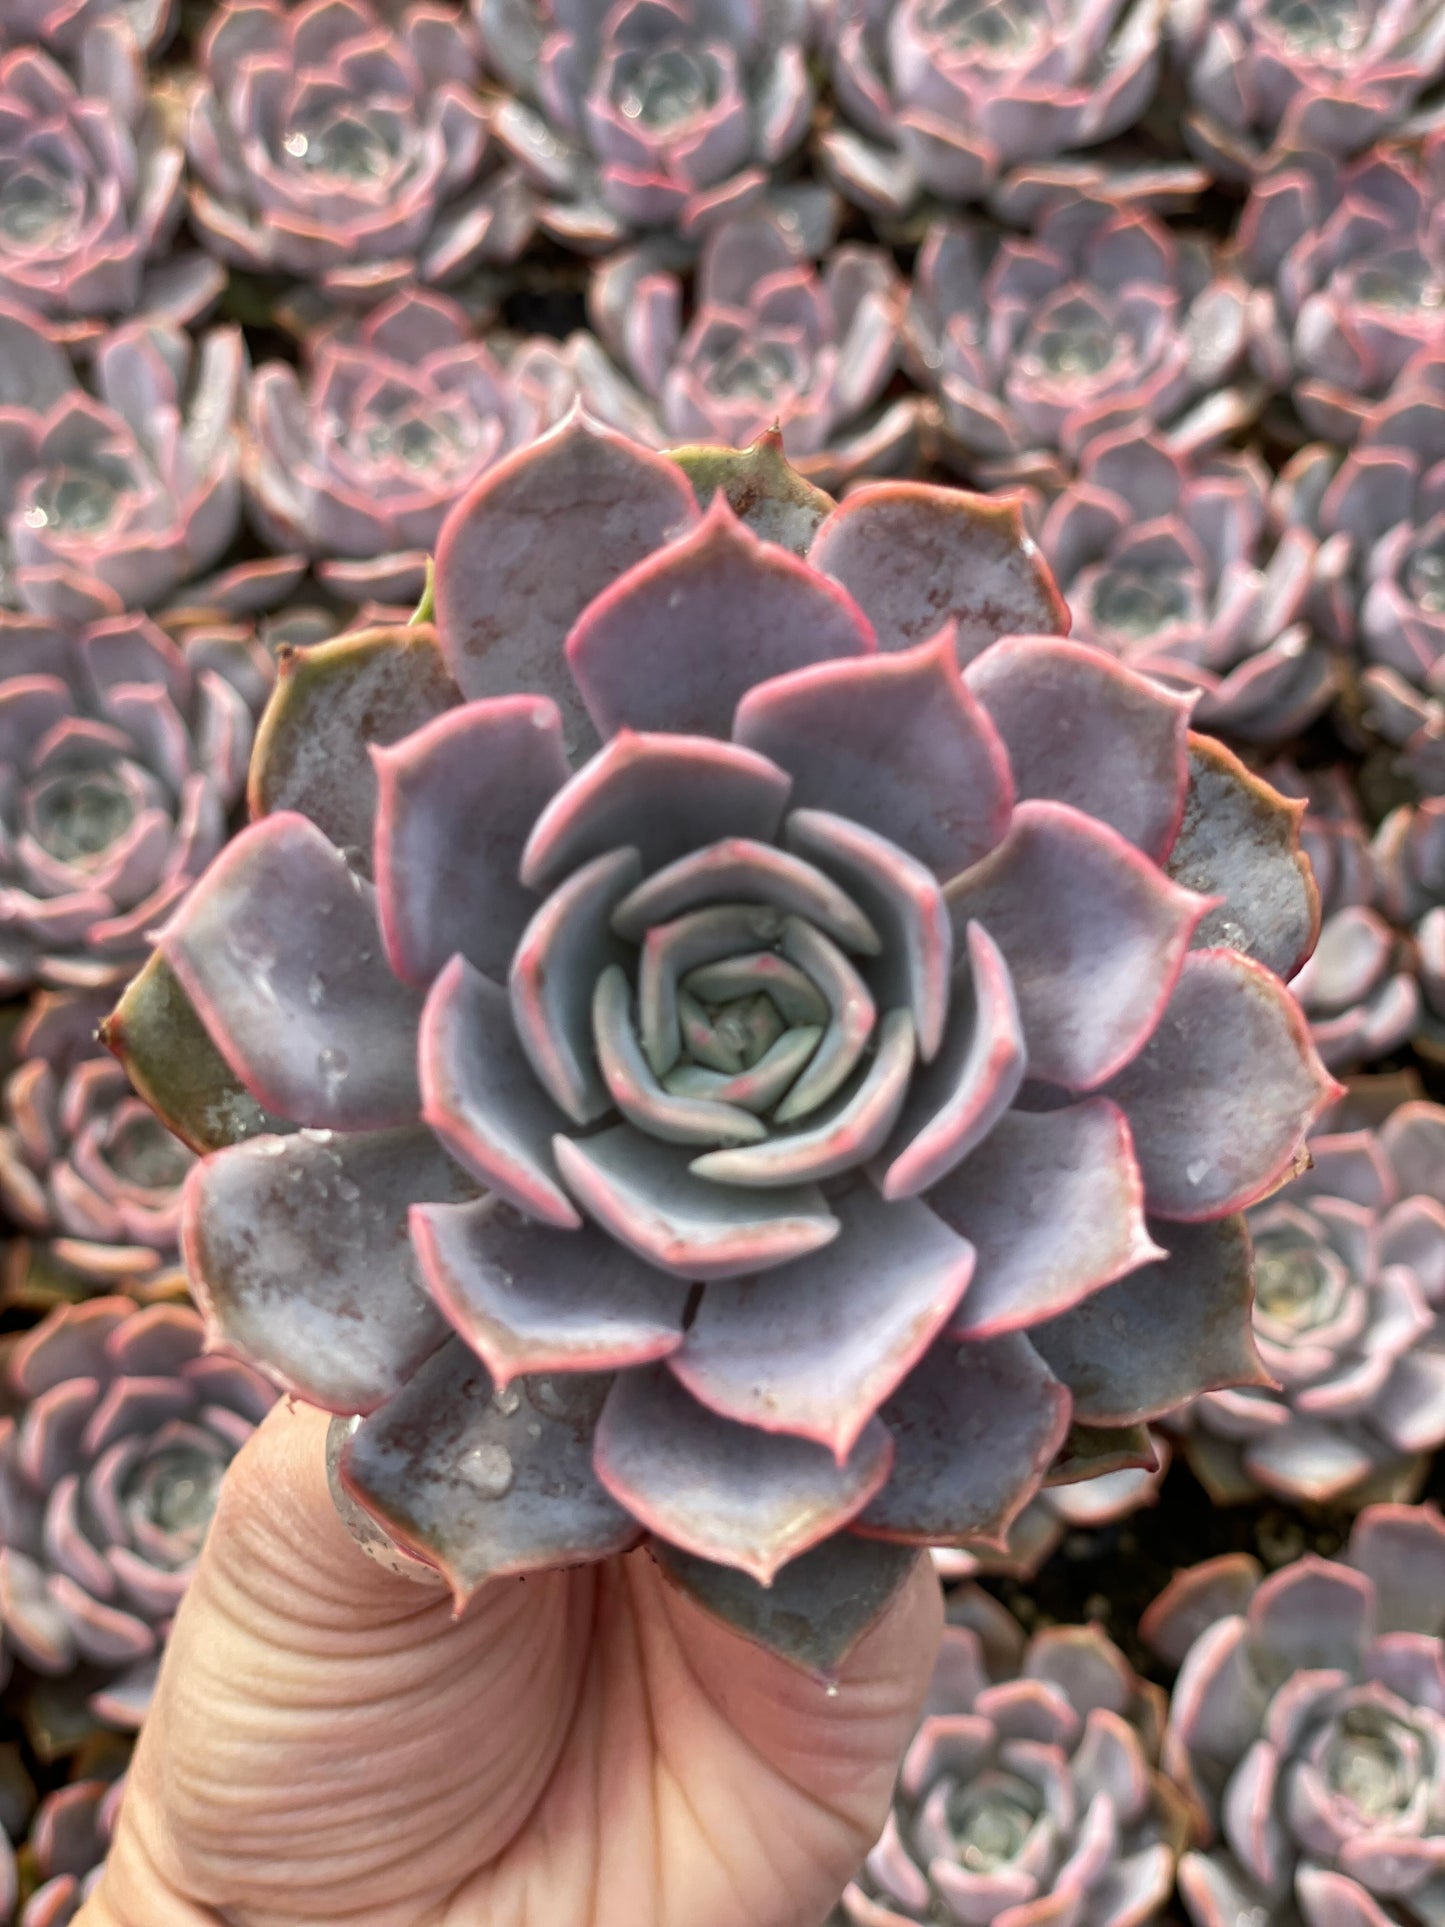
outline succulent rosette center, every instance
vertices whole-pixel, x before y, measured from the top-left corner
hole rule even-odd
[[[230,845],[161,937],[158,962],[241,1087],[254,1135],[207,1158],[188,1181],[184,1244],[215,1333],[323,1408],[362,1419],[339,1457],[345,1490],[465,1593],[487,1575],[606,1555],[652,1533],[671,1557],[768,1586],[804,1554],[824,1559],[843,1590],[919,1545],[998,1534],[1038,1487],[1074,1418],[1129,1426],[1201,1385],[1254,1379],[1240,1207],[1285,1175],[1308,1117],[1330,1093],[1287,992],[1262,964],[1200,937],[1223,897],[1181,828],[1191,773],[1186,700],[1082,647],[1039,633],[986,646],[1001,591],[1040,629],[1057,606],[1010,509],[912,484],[860,490],[815,529],[805,557],[755,536],[719,492],[701,512],[681,466],[575,422],[494,467],[444,525],[436,563],[438,627],[351,637],[288,668],[252,772],[260,820]],[[1145,1392],[1095,1368],[1127,1306],[1104,1301],[1123,1284],[1214,1330],[1176,1346]],[[1256,946],[1290,961],[1311,933],[1297,859],[1284,851],[1270,905],[1297,904]],[[1199,1098],[1229,1061],[1270,1094],[1199,1134]],[[898,549],[909,626],[870,590],[877,555]],[[973,586],[973,554],[991,556],[987,616]],[[532,596],[556,595],[537,635]]]
[[[1260,16],[1262,25],[1293,51],[1319,61],[1340,65],[1338,58],[1356,54],[1369,42],[1373,9],[1358,0],[1265,0]]]

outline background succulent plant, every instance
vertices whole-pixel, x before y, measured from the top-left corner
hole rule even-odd
[[[15,616],[0,620],[0,980],[12,992],[39,982],[62,988],[98,988],[125,978],[143,961],[153,933],[226,840],[229,813],[244,784],[256,713],[269,686],[272,664],[252,640],[223,633],[177,645],[144,616],[122,616],[89,625],[76,636],[53,621]]]
[[[26,1846],[30,1891],[15,1917],[15,1927],[69,1927],[96,1884],[109,1846],[125,1785],[123,1774],[118,1777],[89,1772],[73,1779],[42,1798],[30,1824]]]
[[[1351,442],[1374,402],[1383,397],[1415,353],[1445,343],[1445,219],[1434,174],[1400,154],[1381,150],[1345,166],[1318,152],[1301,151],[1257,183],[1241,216],[1236,247],[1237,267],[1255,284],[1250,303],[1251,354],[1254,366],[1276,391],[1288,395],[1310,434],[1341,443]]]
[[[72,995],[37,1000],[16,1033],[14,1052],[18,1064],[5,1081],[0,1127],[0,1201],[14,1226],[44,1241],[46,1266],[78,1280],[77,1290],[152,1290],[177,1273],[181,1186],[194,1159],[135,1094],[121,1066],[95,1044],[96,1009],[92,1000]],[[10,1252],[12,1266],[24,1249],[17,1243]]]
[[[196,343],[168,322],[134,322],[112,331],[94,351],[94,396],[81,387],[55,332],[18,308],[0,308],[0,406],[6,415],[6,461],[0,477],[0,608],[23,609],[70,624],[91,621],[143,606],[159,608],[187,581],[218,561],[235,537],[240,515],[239,454],[234,426],[246,352],[238,329],[216,329]]]
[[[1314,909],[1287,806],[1214,744],[1186,741],[1185,702],[1093,651],[1042,634],[989,647],[997,632],[1057,621],[1057,596],[1013,509],[914,484],[873,484],[832,511],[767,448],[692,460],[808,556],[758,540],[719,493],[700,514],[681,466],[577,422],[494,467],[444,525],[434,582],[438,625],[354,637],[287,663],[251,778],[257,822],[222,853],[106,1029],[147,1095],[207,1157],[187,1185],[186,1250],[213,1332],[313,1404],[362,1418],[340,1461],[347,1491],[466,1595],[487,1575],[606,1554],[651,1532],[681,1578],[767,1638],[802,1637],[765,1586],[786,1579],[819,1640],[850,1630],[842,1602],[896,1580],[916,1544],[1001,1537],[1061,1450],[1067,1424],[1130,1426],[1205,1386],[1254,1378],[1242,1207],[1282,1181],[1331,1089],[1280,979],[1312,942]],[[253,1107],[232,1148],[188,1105],[224,1069]],[[151,1053],[152,1009],[180,984],[197,1055]],[[299,1171],[309,1200],[304,1222],[273,1207]],[[1150,1341],[1122,1358],[1110,1332],[1143,1316]]]
[[[158,1656],[203,1541],[224,1469],[273,1401],[273,1394],[256,1373],[238,1361],[203,1355],[201,1322],[187,1306],[137,1307],[125,1298],[100,1298],[55,1310],[10,1351],[3,1383],[7,1414],[0,1422],[0,1586],[5,1652],[43,1674],[62,1674],[84,1662],[103,1680],[91,1703],[104,1718],[122,1726],[137,1724],[148,1702]]]
[[[190,215],[211,249],[236,267],[320,285],[329,303],[370,304],[415,278],[441,286],[457,282],[482,262],[510,260],[524,246],[533,225],[530,198],[514,168],[493,167],[486,114],[476,91],[480,54],[467,16],[451,6],[374,7],[369,0],[312,0],[291,10],[276,0],[230,0],[214,10],[199,51],[203,83],[191,109],[188,140],[191,168]]]
[[[925,1713],[903,1762],[895,1804],[885,1831],[840,1905],[840,1927],[909,1927],[909,1923],[1019,1922],[1071,1917],[1110,1926],[1155,1918],[1170,1897],[1176,1862],[1189,1833],[1185,1801],[1157,1768],[1165,1695],[1135,1674],[1123,1654],[1097,1627],[1055,1626],[1025,1639],[1016,1621],[983,1592],[955,1594]]]
[[[938,397],[943,448],[969,475],[988,481],[1036,480],[1052,493],[1095,436],[1130,423],[1170,427],[1178,447],[1221,436],[1248,419],[1252,405],[1244,391],[1227,386],[1245,346],[1245,287],[1218,267],[1204,241],[1168,232],[1150,216],[1081,196],[1051,209],[1029,239],[1007,237],[978,221],[939,222],[927,231],[915,272],[907,338],[914,373]],[[1190,404],[1208,396],[1204,414],[1185,427],[1179,422]]]
[[[695,237],[714,221],[755,201],[802,142],[810,124],[814,97],[805,57],[808,22],[805,0],[631,0],[616,6],[590,0],[563,9],[539,0],[476,0],[488,63],[513,92],[496,113],[495,130],[543,197],[539,217],[548,233],[581,250],[609,247],[632,232],[667,228]]]
[[[84,38],[78,82],[45,52],[23,44],[0,56],[0,298],[53,317],[78,339],[101,331],[100,317],[130,318],[144,310],[184,324],[206,311],[220,294],[225,278],[219,266],[200,250],[171,248],[183,202],[181,146],[149,97],[144,66],[134,41],[118,22],[105,21]]]
[[[593,320],[612,357],[637,386],[623,388],[615,371],[579,342],[563,352],[572,367],[571,389],[594,416],[658,448],[697,440],[744,448],[775,424],[792,465],[820,485],[833,488],[861,473],[893,473],[916,457],[920,407],[912,396],[878,406],[896,366],[906,285],[889,255],[875,247],[846,244],[832,251],[822,274],[814,268],[795,225],[764,209],[730,218],[708,232],[698,259],[689,320],[676,244],[651,242],[613,258],[595,272],[588,295]],[[523,365],[531,375],[543,345],[536,342]]]
[[[511,383],[455,301],[407,289],[353,324],[328,327],[309,343],[304,373],[279,360],[257,370],[250,389],[245,477],[251,515],[274,545],[313,556],[322,582],[348,600],[414,606],[424,585],[427,561],[447,509],[504,450],[528,438],[540,425],[540,406],[524,386]]]
[[[1445,75],[1445,13],[1436,0],[1401,0],[1379,6],[1374,0],[1305,0],[1170,0],[1168,19],[1170,42],[1192,106],[1183,124],[1188,141],[1222,179],[1243,180],[1276,159],[1304,151],[1349,156],[1388,134],[1403,132],[1416,102]]]
[[[8,0],[4,17],[0,19],[0,46],[14,44],[38,44],[53,52],[74,56],[94,29],[120,25],[145,53],[160,50],[173,28],[176,10],[175,0]]]
[[[1380,881],[1381,901],[1391,914],[1413,930],[1413,960],[1423,1001],[1416,1046],[1437,1058],[1445,1051],[1445,798],[1433,797],[1416,806],[1401,806],[1382,822],[1372,847]]]
[[[821,10],[823,41],[839,115],[819,141],[821,161],[847,198],[877,217],[902,216],[925,194],[946,203],[980,201],[996,191],[1007,201],[1009,173],[1021,163],[1055,162],[1130,128],[1149,101],[1158,72],[1162,0],[1107,0],[1102,6],[1064,0],[828,0]]]
[[[1180,1664],[1163,1751],[1164,1768],[1187,1790],[1209,1832],[1206,1844],[1181,1860],[1178,1887],[1196,1927],[1220,1927],[1244,1917],[1270,1922],[1301,1919],[1310,1927],[1328,1927],[1345,1920],[1427,1920],[1438,1902],[1445,1813],[1440,1797],[1442,1625],[1445,1621],[1445,1528],[1435,1508],[1381,1505],[1359,1515],[1343,1563],[1308,1556],[1266,1579],[1249,1555],[1231,1555],[1182,1572],[1146,1616],[1144,1631],[1164,1657]]]
[[[1365,414],[1354,447],[1343,451],[1324,443],[1309,443],[1286,464],[1274,486],[1274,511],[1280,522],[1313,532],[1321,547],[1308,612],[1322,634],[1355,653],[1359,666],[1359,706],[1370,727],[1404,752],[1402,762],[1428,790],[1445,791],[1445,595],[1437,576],[1445,577],[1445,357],[1429,348],[1410,361],[1382,401]]]
[[[1039,539],[1071,610],[1074,635],[1177,687],[1200,692],[1193,719],[1198,727],[1251,743],[1276,744],[1299,734],[1328,704],[1340,680],[1336,662],[1303,619],[1316,573],[1316,541],[1307,528],[1291,528],[1277,539],[1269,527],[1270,474],[1257,456],[1233,453],[1193,458],[1170,447],[1166,437],[1148,428],[1126,428],[1098,436],[1083,451],[1079,476],[1050,504]]]
[[[1399,1047],[1415,1030],[1420,1016],[1420,998],[1413,957],[1399,933],[1382,912],[1380,884],[1363,816],[1346,775],[1339,769],[1314,770],[1307,775],[1287,765],[1276,765],[1268,772],[1274,786],[1307,804],[1299,832],[1320,892],[1322,920],[1318,945],[1290,985],[1308,1017],[1312,1039],[1324,1062],[1339,1070],[1377,1061]]]
[[[1255,1254],[1255,1334],[1262,1360],[1278,1386],[1210,1392],[1168,1422],[1183,1427],[1189,1461],[1211,1494],[1225,1503],[1265,1489],[1300,1502],[1357,1504],[1379,1498],[1415,1497],[1429,1455],[1445,1436],[1445,1109],[1421,1101],[1397,1106],[1377,1130],[1336,1117],[1309,1143],[1314,1166],[1249,1215]]]

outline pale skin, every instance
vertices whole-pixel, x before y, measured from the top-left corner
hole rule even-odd
[[[238,1458],[170,1645],[153,1710],[137,1752],[108,1872],[76,1927],[577,1927],[818,1927],[881,1826],[900,1755],[918,1715],[939,1637],[941,1602],[925,1563],[844,1665],[834,1693],[743,1640],[667,1585],[644,1551],[591,1569],[492,1583],[457,1621],[448,1594],[383,1571],[356,1548],[331,1506],[324,1469],[324,1418],[281,1405]]]

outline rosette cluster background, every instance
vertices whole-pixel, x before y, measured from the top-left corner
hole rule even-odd
[[[841,1905],[847,1923],[1131,1927],[1182,1907],[1199,1926],[1440,1927],[1445,1915],[1441,1616],[1400,1591],[1392,1556],[1439,1577],[1445,1441],[1445,0],[0,0],[0,1921],[64,1927],[105,1851],[129,1744],[227,1466],[282,1384],[363,1421],[337,1444],[338,1473],[419,1546],[457,1527],[386,1484],[386,1417],[481,1357],[502,1391],[482,1459],[567,1412],[505,1406],[508,1376],[593,1360],[574,1532],[599,1547],[659,1532],[687,1584],[734,1538],[740,1573],[794,1587],[805,1611],[849,1586],[839,1544],[939,1543],[955,1626],[887,1835]],[[813,639],[670,710],[627,680],[619,638],[658,616],[604,604],[533,713],[475,719],[503,686],[430,658],[322,838],[300,764],[261,802],[247,776],[278,678],[301,690],[316,645],[395,632],[432,593],[431,562],[450,511],[582,418],[628,439],[649,501],[614,575],[666,550],[658,596],[709,586]],[[402,1098],[346,1113],[368,1052],[248,1067],[173,1136],[97,1027],[148,965],[148,1019],[211,1071],[193,1008],[244,1057],[235,987],[206,980],[203,916],[249,889],[323,887],[332,852],[376,884],[379,977],[346,985],[408,1043]],[[1164,1009],[1117,966],[1073,1058],[1052,1057],[1027,959],[1058,932],[1010,925],[1009,865],[1089,862],[1118,956],[1193,950],[1196,1089],[1223,1090],[1239,1029],[1218,959],[1251,948],[1289,984],[1274,1083],[1312,1116],[1305,1172],[1261,1129],[1226,1187],[1157,1101]],[[198,1172],[198,1152],[254,1136],[328,1170],[420,1125],[448,1150],[341,1175],[404,1221],[429,1295],[310,1380],[304,1344],[262,1333],[224,1228],[263,1194],[266,1160],[245,1147]],[[904,629],[864,535],[878,484],[957,484],[995,507],[968,527],[977,579]],[[415,880],[481,738],[509,793],[472,860],[519,862],[536,899],[497,882],[491,956]],[[661,452],[689,442],[746,448],[771,432],[800,480],[766,525],[698,509]],[[1034,1233],[1063,1235],[1065,1171],[1111,1197],[1045,1299],[1013,1300],[1005,1258],[1023,1194],[1059,1200]],[[1181,1403],[1146,1281],[1188,1275],[1195,1306],[1251,1303],[1247,1355],[1200,1325],[1216,1388]],[[724,1425],[753,1426],[752,1514],[683,1519],[649,1441],[713,1455]],[[601,1339],[554,1300],[502,1318],[486,1281],[534,1266],[546,1238],[623,1309]],[[1219,904],[1218,850],[1265,823],[1309,858],[1321,923],[1309,961],[1297,866],[1260,863],[1242,926]],[[929,1359],[981,1334],[976,1437],[933,1436],[919,1406]],[[1037,766],[1087,686],[1093,770],[1049,789]],[[764,1264],[836,1298],[830,1330],[778,1329]],[[889,718],[919,746],[909,813],[874,774]],[[765,1499],[780,1438],[812,1479],[807,1520]],[[870,1265],[907,1239],[918,1296],[876,1304]],[[525,1116],[463,1074],[506,1057],[530,1081]],[[1105,1312],[1138,1305],[1137,1356],[1111,1377]],[[245,977],[281,957],[257,908]],[[728,807],[692,823],[681,804],[702,780]],[[810,1367],[758,1389],[771,1345]],[[266,1368],[206,1349],[205,1316]],[[511,610],[535,653],[558,617]],[[480,562],[457,554],[449,579],[492,594]],[[1186,763],[1186,726],[1226,746]]]

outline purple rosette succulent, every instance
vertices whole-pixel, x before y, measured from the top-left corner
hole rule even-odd
[[[34,1884],[23,1903],[19,1903],[20,1885],[17,1868],[9,1889],[15,1927],[70,1927],[97,1884],[108,1852],[125,1787],[123,1769],[116,1765],[108,1776],[92,1769],[43,1797],[36,1810],[25,1841],[25,1855]],[[0,1875],[0,1916],[10,1921],[12,1914],[3,1907],[8,1885]]]
[[[134,1091],[121,1066],[93,1042],[97,1013],[91,998],[53,995],[37,999],[16,1033],[13,1054],[17,1061],[0,1094],[0,1202],[11,1222],[33,1242],[28,1253],[18,1241],[9,1252],[30,1274],[21,1284],[44,1283],[32,1274],[57,1272],[78,1291],[123,1290],[141,1295],[165,1288],[177,1274],[181,1189],[195,1156],[173,1136]]]
[[[308,344],[304,372],[278,360],[260,367],[251,380],[243,471],[251,517],[269,543],[312,556],[323,583],[347,600],[414,606],[424,586],[427,559],[448,509],[500,454],[528,439],[542,425],[539,405],[523,386],[511,383],[455,301],[413,289],[400,293],[355,324],[328,327]]]
[[[1168,22],[1172,51],[1191,103],[1183,124],[1186,140],[1222,180],[1243,180],[1301,151],[1348,157],[1387,135],[1411,131],[1411,116],[1422,95],[1445,76],[1445,10],[1437,0],[1170,0]]]
[[[391,8],[361,0],[312,0],[290,9],[279,0],[228,0],[216,9],[200,47],[201,85],[190,109],[191,218],[208,247],[232,266],[315,285],[328,311],[339,304],[368,305],[414,280],[450,286],[482,264],[515,259],[533,230],[531,198],[515,169],[494,166],[486,111],[478,93],[479,51],[470,20],[455,6],[419,3]]]
[[[889,255],[877,247],[847,244],[833,250],[819,273],[794,229],[771,211],[733,217],[708,233],[698,260],[690,320],[684,321],[684,289],[676,247],[647,243],[599,267],[588,292],[592,319],[613,360],[609,364],[585,335],[560,348],[536,341],[512,366],[518,375],[552,393],[551,408],[575,395],[595,417],[655,447],[699,440],[742,448],[776,426],[791,466],[824,488],[835,488],[863,473],[895,473],[916,454],[920,405],[910,396],[883,405],[880,399],[895,370],[907,287]]]
[[[1406,1043],[1419,1022],[1420,998],[1409,948],[1383,912],[1380,884],[1366,829],[1349,775],[1339,768],[1303,772],[1281,764],[1268,772],[1275,787],[1305,804],[1300,833],[1320,894],[1322,922],[1316,950],[1290,983],[1308,1018],[1312,1040],[1323,1061],[1337,1071],[1376,1061]]]
[[[105,1030],[178,1134],[209,1154],[187,1182],[182,1240],[215,1343],[241,1351],[292,1393],[356,1422],[338,1469],[351,1499],[467,1597],[485,1578],[604,1557],[646,1539],[683,1584],[810,1665],[836,1660],[926,1544],[999,1539],[1061,1455],[1074,1478],[1203,1386],[1254,1380],[1244,1209],[1294,1170],[1308,1123],[1333,1093],[1282,981],[1313,941],[1315,907],[1288,806],[1187,725],[1188,702],[1093,650],[1038,632],[1063,612],[1016,507],[915,483],[866,484],[836,508],[764,447],[655,455],[578,420],[495,466],[444,524],[435,567],[436,632],[421,624],[340,640],[285,663],[250,776],[255,821],[213,863]]]
[[[1403,763],[1426,790],[1445,791],[1445,354],[1429,349],[1409,363],[1386,397],[1365,416],[1354,446],[1346,452],[1317,442],[1299,451],[1283,470],[1273,491],[1276,519],[1315,534],[1321,547],[1308,611],[1319,631],[1363,663],[1359,679],[1362,714],[1369,727],[1401,751]]]
[[[1235,264],[1254,286],[1249,311],[1251,357],[1256,370],[1278,393],[1289,395],[1309,434],[1343,445],[1354,441],[1363,421],[1420,350],[1445,346],[1445,223],[1435,165],[1433,170],[1390,151],[1375,151],[1348,165],[1308,150],[1293,155],[1255,185],[1241,217],[1234,252]]]
[[[1377,1128],[1331,1128],[1310,1140],[1312,1168],[1249,1215],[1255,1254],[1255,1335],[1262,1361],[1277,1385],[1210,1392],[1166,1422],[1182,1431],[1190,1465],[1215,1500],[1224,1504],[1268,1492],[1295,1502],[1360,1505],[1373,1499],[1415,1497],[1430,1454],[1445,1440],[1445,1108],[1416,1100],[1401,1105]]]
[[[169,1627],[195,1567],[226,1468],[274,1401],[271,1389],[244,1363],[204,1354],[202,1323],[190,1308],[176,1305],[138,1307],[125,1298],[102,1298],[57,1309],[13,1347],[0,1390],[0,1604],[5,1652],[42,1674],[59,1676],[87,1664],[101,1680],[90,1704],[101,1718],[123,1727],[140,1723]]]
[[[0,606],[76,624],[162,604],[186,583],[219,560],[236,533],[240,517],[239,451],[235,423],[246,355],[239,329],[219,327],[195,342],[169,322],[139,321],[115,329],[94,349],[92,394],[80,384],[57,334],[46,323],[18,308],[0,306],[0,410],[5,426],[5,460],[0,469]]]
[[[1012,174],[1047,175],[1051,163],[1067,178],[1069,160],[1133,126],[1150,100],[1158,77],[1162,0],[894,0],[823,0],[820,29],[838,116],[819,136],[819,151],[827,172],[847,197],[874,217],[901,217],[925,195],[946,203],[1008,199]]]
[[[82,43],[78,81],[38,47],[21,46],[0,57],[0,300],[50,317],[72,342],[94,339],[108,318],[130,319],[142,312],[185,324],[213,305],[224,285],[224,272],[205,253],[172,245],[182,206],[183,152],[147,91],[142,55],[118,20],[93,27]]]
[[[1072,1919],[1100,1927],[1132,1927],[1157,1917],[1168,1899],[1190,1826],[1185,1802],[1157,1765],[1166,1705],[1163,1690],[1141,1679],[1099,1627],[1055,1626],[1026,1639],[1011,1615],[980,1591],[953,1597],[942,1644],[922,1719],[903,1761],[894,1806],[883,1834],[841,1902],[837,1927],[920,1927],[946,1922],[1028,1927]]]
[[[1430,797],[1417,806],[1402,805],[1383,821],[1374,841],[1373,850],[1383,908],[1413,933],[1413,958],[1422,1005],[1414,1040],[1416,1048],[1437,1059],[1445,1056],[1445,798]]]
[[[1152,428],[1126,428],[1095,438],[1084,451],[1078,476],[1051,504],[1040,528],[1040,543],[1071,610],[1073,635],[1175,686],[1200,692],[1192,719],[1198,727],[1251,743],[1276,744],[1297,735],[1327,706],[1339,682],[1338,665],[1304,620],[1316,570],[1317,541],[1306,527],[1273,532],[1269,517],[1270,473],[1254,454],[1233,452],[1190,458]]]
[[[984,481],[1036,481],[1051,493],[1062,485],[1092,438],[1132,423],[1168,428],[1173,446],[1188,447],[1221,437],[1248,420],[1253,406],[1245,392],[1228,385],[1245,349],[1246,286],[1219,268],[1204,238],[1171,233],[1149,216],[1083,197],[1051,209],[1031,237],[1010,237],[979,221],[938,222],[928,231],[917,261],[906,338],[913,373],[937,398],[943,453]]]
[[[1265,1579],[1249,1555],[1230,1555],[1181,1572],[1146,1614],[1141,1630],[1163,1657],[1180,1665],[1163,1750],[1164,1768],[1187,1792],[1209,1837],[1179,1863],[1178,1887],[1195,1927],[1235,1927],[1241,1921],[1335,1927],[1429,1922],[1445,1900],[1445,1803],[1440,1788],[1444,1750],[1445,1525],[1433,1506],[1378,1505],[1359,1515],[1342,1562],[1307,1556]]]
[[[38,984],[90,990],[123,981],[144,960],[153,934],[227,839],[229,816],[244,786],[256,715],[268,692],[274,667],[256,642],[223,632],[179,645],[145,617],[132,614],[91,624],[77,634],[41,617],[0,617],[0,987],[10,993]]]
[[[695,238],[716,220],[757,200],[801,144],[810,126],[814,98],[804,52],[810,24],[805,0],[566,0],[475,0],[488,63],[511,92],[494,116],[495,131],[542,196],[539,220],[563,244],[589,251],[606,249],[636,231],[671,230]]]
[[[136,45],[142,54],[155,52],[171,34],[176,12],[176,0],[7,0],[0,18],[0,48],[15,46],[39,46],[68,59],[82,54],[87,40],[93,33],[119,27]]]

